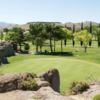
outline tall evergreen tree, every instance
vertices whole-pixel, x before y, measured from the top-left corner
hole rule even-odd
[[[92,35],[92,22],[90,22],[90,31],[89,31]],[[92,42],[92,40],[89,41],[89,45],[91,48]]]
[[[82,21],[81,26],[81,30],[83,30],[84,29],[84,25]],[[80,45],[83,46],[83,42],[84,41],[80,40]]]
[[[74,36],[72,36],[72,42],[73,48],[75,45],[75,43]],[[75,24],[73,24],[73,35],[75,32]]]

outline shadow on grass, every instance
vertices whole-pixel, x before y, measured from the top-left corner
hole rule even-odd
[[[40,52],[35,55],[45,55],[58,56],[70,56],[68,57],[73,56],[74,56],[72,52],[51,52],[53,53],[49,52]]]

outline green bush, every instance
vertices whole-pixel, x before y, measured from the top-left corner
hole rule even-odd
[[[18,88],[24,90],[34,90],[34,91],[38,89],[38,85],[37,85],[36,81],[31,78],[29,78],[21,80],[18,84]]]
[[[72,82],[71,85],[70,90],[71,94],[79,94],[87,90],[88,88],[89,90],[89,85],[85,82],[80,82],[74,81],[76,82]]]
[[[95,96],[94,96],[93,100],[100,100],[100,94],[99,94]]]

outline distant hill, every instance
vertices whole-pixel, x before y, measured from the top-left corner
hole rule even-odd
[[[70,22],[64,23],[63,24],[60,22],[29,22],[25,24],[20,25],[16,24],[13,24],[4,22],[0,22],[0,29],[7,28],[20,27],[23,29],[28,30],[29,28],[30,23],[31,24],[40,23],[55,23],[57,25],[61,25],[65,26],[69,28],[72,28],[74,23],[76,30],[81,28],[81,22],[77,23]],[[83,22],[84,26],[85,28],[85,26],[89,26],[90,25],[90,21],[85,21],[87,22]],[[94,22],[91,23],[94,25],[98,25],[98,23]]]
[[[41,23],[45,23],[43,24],[48,23],[55,23],[57,25],[62,25],[62,23],[60,22],[29,22],[27,23],[19,26],[23,29],[27,29],[25,30],[29,29],[29,25],[32,24]]]
[[[22,28],[27,30],[28,28],[29,30],[29,26],[30,24],[41,23],[55,23],[56,25],[60,25],[65,26],[72,29],[74,23],[76,30],[77,30],[81,28],[81,22],[77,23],[69,22],[65,23],[57,22],[29,22],[27,23],[19,26]],[[85,21],[87,22],[83,22],[84,27],[89,26],[90,26],[90,21]],[[92,25],[98,25],[100,23],[92,22]]]
[[[64,24],[65,26],[72,29],[74,23],[76,30],[81,29],[81,24],[82,22],[76,23],[68,22]],[[89,28],[90,24],[90,21],[87,21],[83,22],[83,28],[84,27],[88,26]],[[92,22],[92,25],[98,25],[100,23]]]
[[[13,24],[4,22],[0,22],[0,29],[9,28],[11,28],[19,25],[16,24]]]

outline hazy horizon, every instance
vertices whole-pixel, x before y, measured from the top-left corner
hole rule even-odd
[[[24,0],[0,0],[1,1],[0,4],[0,22],[14,23],[17,24],[24,24],[28,22],[35,22],[39,21],[52,22],[63,22],[61,23],[70,22],[80,22],[87,21],[100,22],[100,12],[99,14],[100,6],[100,1],[98,0],[58,0]]]

